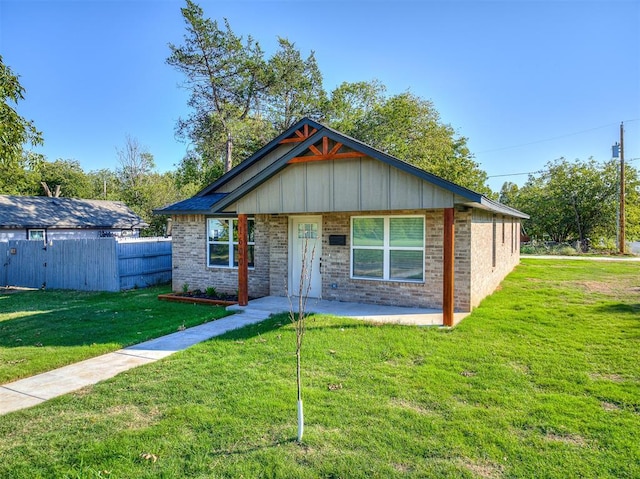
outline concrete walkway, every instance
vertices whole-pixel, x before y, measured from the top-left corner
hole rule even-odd
[[[51,371],[0,386],[0,415],[37,405],[47,400],[82,388],[110,378],[129,369],[156,361],[208,339],[245,326],[263,321],[271,315],[289,311],[289,300],[285,297],[266,297],[251,301],[247,307],[231,306],[227,308],[238,313],[230,316],[100,356],[73,364]],[[408,325],[442,325],[442,312],[435,310],[392,307],[310,299],[307,304],[307,311],[338,316]],[[455,318],[456,323],[463,319],[468,313],[456,313]]]

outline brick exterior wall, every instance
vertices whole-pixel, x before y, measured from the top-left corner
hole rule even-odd
[[[424,283],[350,279],[350,242],[351,238],[350,221],[352,216],[364,214],[357,212],[323,214],[322,229],[322,299],[442,309],[443,281],[442,267],[443,255],[443,210],[413,211],[395,211],[403,215],[419,214],[425,216],[425,262]],[[494,218],[492,214],[477,210],[455,211],[455,311],[469,311],[480,303],[482,298],[491,293],[519,261],[519,222],[508,217],[504,219],[504,237],[501,214],[496,216],[495,233],[496,242],[495,267],[493,256]],[[206,222],[204,215],[181,215],[173,218],[173,291],[180,291],[186,282],[191,289],[213,286],[219,291],[233,294],[238,290],[237,269],[207,267]],[[284,215],[255,215],[255,268],[249,270],[249,297],[286,295],[289,270],[289,217]],[[345,246],[329,244],[329,235],[346,235]],[[385,216],[390,212],[368,212],[372,216]]]
[[[270,252],[269,269],[269,295],[278,296],[286,296],[286,290],[288,286],[288,260],[289,220],[287,216],[272,215],[270,216],[265,215],[264,223],[268,228],[269,234],[271,239],[268,246]]]
[[[204,215],[174,215],[173,220],[173,229],[172,233],[173,243],[172,265],[173,269],[172,286],[173,291],[182,291],[183,285],[187,283],[190,290],[197,289],[206,290],[207,287],[215,287],[218,292],[229,294],[236,294],[238,287],[238,278],[237,269],[225,268],[213,268],[207,266],[207,243],[206,220]],[[254,234],[255,246],[255,268],[249,270],[249,297],[259,297],[269,295],[269,230],[262,225],[267,218],[263,214],[255,217],[256,225]]]
[[[471,245],[471,308],[476,307],[482,299],[493,292],[504,278],[520,261],[519,237],[520,227],[518,219],[490,213],[478,210],[474,210],[472,214],[471,231],[472,238]]]
[[[350,279],[350,242],[351,238],[350,223],[351,216],[364,214],[356,212],[323,215],[323,244],[322,249],[323,299],[392,305],[442,309],[443,275],[442,271],[443,253],[444,217],[443,210],[423,211],[410,210],[392,212],[401,215],[425,215],[425,262],[424,283]],[[470,215],[463,217],[456,211],[455,278],[455,310],[468,311],[470,300],[469,292],[470,262],[467,258],[469,247]],[[347,242],[346,246],[333,246],[329,244],[329,235],[346,235]],[[389,212],[382,211],[366,213],[372,216],[386,216]]]

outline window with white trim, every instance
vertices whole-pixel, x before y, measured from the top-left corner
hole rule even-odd
[[[239,251],[238,244],[238,218],[207,218],[207,265],[210,267],[237,268]],[[255,222],[253,218],[247,220],[248,226],[248,264],[249,268],[254,268],[254,255],[255,251],[254,232]]]
[[[43,229],[29,229],[28,232],[28,240],[46,241],[45,240],[45,230]]]
[[[414,282],[424,282],[424,254],[425,220],[424,216],[384,216],[378,217],[369,216],[365,217],[351,217],[351,278],[363,279]]]

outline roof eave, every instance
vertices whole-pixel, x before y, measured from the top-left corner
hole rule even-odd
[[[520,211],[500,203],[492,200],[482,195],[480,202],[463,203],[468,206],[496,213],[519,218],[522,219],[529,219],[530,216]]]

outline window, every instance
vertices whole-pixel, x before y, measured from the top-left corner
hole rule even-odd
[[[298,223],[298,239],[317,239],[318,231],[318,223]]]
[[[45,230],[43,229],[32,229],[28,230],[28,240],[35,240],[44,242],[45,240]]]
[[[208,267],[220,267],[231,268],[238,267],[238,220],[229,218],[222,219],[214,218],[207,218]],[[254,235],[254,228],[255,224],[254,219],[248,219],[248,267],[254,268],[254,252],[255,248]]]
[[[351,252],[351,274],[352,278],[366,279],[417,282],[424,282],[424,216],[393,216],[391,217],[352,217]]]

